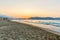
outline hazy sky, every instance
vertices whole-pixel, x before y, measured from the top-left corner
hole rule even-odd
[[[46,16],[55,17],[60,17],[60,0],[0,0],[0,14],[3,14],[15,17],[26,17],[35,16],[48,17]]]

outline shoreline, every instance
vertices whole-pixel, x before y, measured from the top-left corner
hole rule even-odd
[[[53,33],[52,33],[60,36],[60,31],[59,32],[57,30],[60,30],[60,28],[59,29],[56,27],[57,29],[54,30],[53,28],[54,28],[55,26],[43,25],[43,24],[33,24],[33,23],[28,23],[28,22],[21,22],[21,21],[20,22],[19,21],[14,21],[14,22],[21,23],[26,25],[29,25],[34,27],[37,27],[43,30]],[[52,29],[48,29],[49,27],[53,27]],[[44,28],[44,26],[48,28]],[[12,21],[13,22],[13,21]],[[53,29],[53,30],[52,30]]]
[[[2,24],[3,26],[0,26],[0,40],[5,40],[6,39],[6,40],[60,40],[60,35],[57,35],[50,32],[49,32],[43,29],[43,28],[40,28],[32,25],[28,25],[23,23],[15,22],[14,21],[0,21],[0,25]],[[2,23],[3,22],[3,23]]]

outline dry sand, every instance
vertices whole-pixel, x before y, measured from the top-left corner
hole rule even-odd
[[[32,27],[32,26],[19,23],[13,22],[4,21],[0,21],[0,40],[40,40],[41,36],[40,38],[41,34],[40,36],[40,29],[35,27]]]

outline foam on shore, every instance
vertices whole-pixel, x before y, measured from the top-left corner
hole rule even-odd
[[[13,21],[26,24],[34,26],[41,28],[42,28],[42,29],[55,34],[60,35],[60,28],[54,26],[41,24],[31,23],[27,22],[24,20],[10,20]]]

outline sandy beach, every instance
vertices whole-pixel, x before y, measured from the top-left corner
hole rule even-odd
[[[0,21],[0,40],[60,40],[60,36],[47,32],[39,28],[31,26],[32,25],[28,25],[20,23],[14,22],[4,21]],[[51,35],[51,36],[50,37],[50,35]]]

